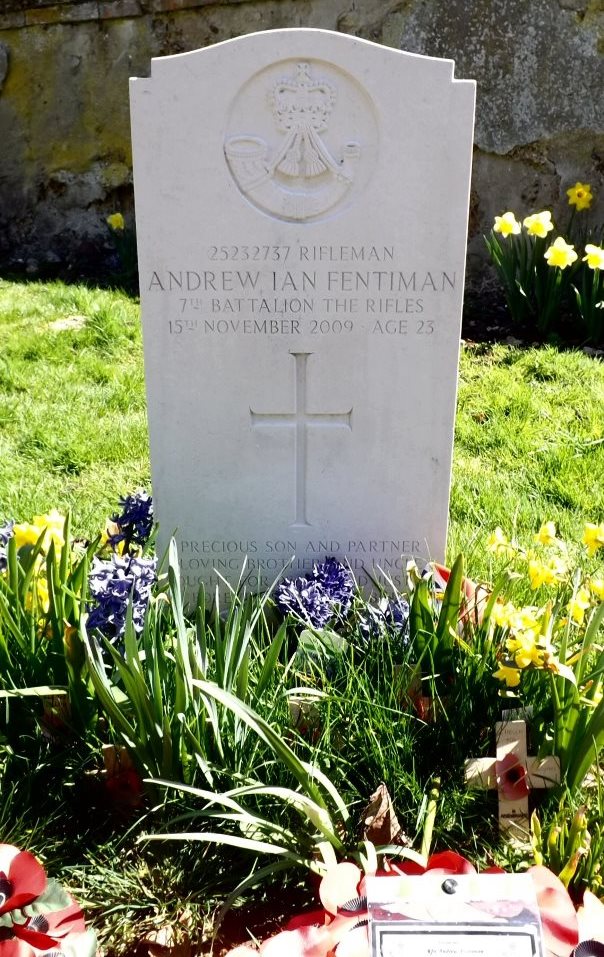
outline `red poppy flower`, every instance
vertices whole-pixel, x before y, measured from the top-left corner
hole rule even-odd
[[[27,921],[23,923],[14,922],[8,930],[14,935],[14,939],[39,951],[48,951],[53,949],[58,945],[59,941],[41,930],[36,929],[36,924]],[[38,921],[38,926],[46,926],[46,924],[42,924]]]
[[[3,957],[34,957],[34,952],[30,945],[18,939],[4,939],[0,935],[0,951]]]
[[[529,791],[529,787],[526,767],[522,764],[517,755],[509,753],[500,761],[496,761],[496,774],[498,786],[506,799],[511,801],[520,800],[528,796]]]
[[[22,925],[13,924],[16,935],[38,947],[44,946],[34,941],[33,935],[43,936],[51,942],[47,947],[55,944],[75,933],[84,932],[86,928],[83,914],[78,903],[71,898],[71,904],[67,907],[54,911],[48,911],[27,920],[26,924]]]
[[[0,914],[8,914],[11,924],[0,929],[0,954],[4,957],[34,957],[41,952],[61,952],[61,942],[68,939],[73,943],[85,930],[85,922],[79,905],[56,885],[47,882],[44,870],[33,855],[10,845],[0,845]],[[37,910],[42,911],[47,898],[50,909],[62,900],[68,900],[67,906],[30,916],[27,912],[28,906],[38,900]]]
[[[74,935],[85,931],[85,921],[80,907],[73,899],[68,907],[42,914],[38,914],[34,917],[27,917],[21,909],[15,917],[11,926],[4,929],[4,933],[11,936],[0,946],[0,951],[4,957],[4,944],[10,944],[12,949],[24,956],[26,952],[22,946],[21,951],[15,950],[18,940],[38,951],[47,951],[60,946],[61,941]]]
[[[33,855],[25,851],[21,851],[12,845],[0,844],[0,915],[25,906],[33,901],[44,891],[47,881],[44,870]]]
[[[40,940],[36,945],[16,936],[10,939],[3,937],[3,931],[0,931],[0,954],[4,957],[38,957],[42,953],[59,955],[63,953],[60,941],[54,941],[46,935],[39,935]],[[90,941],[85,933],[75,933],[70,936],[69,941],[71,948],[70,953],[78,953],[78,942],[80,938],[85,951],[90,951]]]

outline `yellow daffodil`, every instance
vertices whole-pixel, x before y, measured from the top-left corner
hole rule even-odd
[[[557,543],[556,532],[556,527],[554,521],[547,521],[542,524],[538,532],[535,536],[535,542],[544,545],[552,545]]]
[[[504,605],[503,602],[498,601],[494,606],[491,615],[491,619],[494,625],[503,628],[509,626],[510,618],[517,612],[515,607],[510,601]]]
[[[523,224],[529,235],[534,235],[540,238],[545,238],[550,231],[555,227],[551,221],[551,211],[543,211],[530,215],[523,220]]]
[[[576,686],[577,682],[573,669],[566,663],[561,662],[555,652],[555,650],[549,642],[545,642],[543,662],[541,666],[543,669],[555,674],[561,675]],[[569,661],[575,661],[578,659],[569,659]]]
[[[585,249],[586,254],[583,258],[582,262],[587,262],[588,267],[594,270],[604,270],[604,249],[593,244],[586,244]]]
[[[588,588],[581,586],[569,601],[567,607],[570,616],[574,623],[581,625],[584,619],[586,610],[590,604],[590,593]]]
[[[545,252],[544,257],[547,261],[549,266],[556,267],[563,269],[567,267],[577,260],[578,257],[572,245],[567,243],[562,237],[558,237],[550,247]]]
[[[510,616],[509,625],[511,632],[515,635],[523,633],[532,633],[536,639],[540,635],[541,629],[541,624],[538,610],[533,606],[528,606],[517,610]]]
[[[559,557],[553,557],[546,564],[536,559],[529,560],[528,567],[528,574],[532,589],[534,590],[544,585],[552,585],[561,582],[566,574],[567,568],[566,563]]]
[[[43,515],[35,515],[32,523],[22,523],[14,526],[13,532],[17,549],[27,545],[35,545],[44,532],[42,547],[46,551],[52,540],[58,550],[64,546],[64,539],[63,532],[66,518],[54,509],[50,513]]]
[[[14,524],[13,533],[17,549],[27,545],[35,545],[43,532],[43,528],[37,526],[29,523]]]
[[[510,688],[517,687],[520,683],[521,677],[521,673],[519,669],[502,664],[497,671],[493,673],[493,676],[502,681],[505,681],[507,687]]]
[[[528,574],[532,590],[535,590],[544,585],[554,584],[555,579],[553,574],[546,564],[536,559],[530,559],[528,565]]]
[[[593,556],[599,549],[604,546],[604,522],[597,525],[592,523],[586,523],[584,529],[582,541],[586,546],[589,556]]]
[[[508,211],[501,216],[496,216],[495,219],[493,228],[494,232],[500,233],[504,237],[514,234],[515,235],[520,233],[521,229],[520,223],[517,221],[513,212]]]
[[[538,646],[535,635],[530,632],[525,632],[513,638],[509,638],[506,642],[506,648],[514,659],[516,665],[519,669],[523,669],[532,665],[539,667],[543,662],[544,651]]]
[[[593,595],[602,601],[604,601],[604,578],[594,578],[588,580],[588,585]]]
[[[50,540],[54,541],[56,547],[59,548],[63,546],[64,542],[64,536],[65,516],[60,513],[54,508],[52,511],[44,515],[40,515],[34,516],[33,523],[46,529],[47,533],[45,540],[45,547],[48,547]]]
[[[117,231],[123,231],[125,227],[125,223],[124,218],[122,214],[118,212],[109,215],[105,220],[112,230]]]
[[[569,205],[574,205],[578,211],[588,209],[593,201],[593,197],[590,185],[577,182],[574,186],[569,188],[566,192],[569,198],[568,201]]]
[[[508,557],[513,557],[516,553],[517,549],[507,538],[499,526],[494,529],[487,541],[487,550],[496,555],[502,555]]]

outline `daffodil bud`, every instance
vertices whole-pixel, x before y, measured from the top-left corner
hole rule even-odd
[[[531,844],[535,865],[539,866],[543,865],[544,861],[542,850],[542,828],[536,811],[533,811],[530,822]]]
[[[560,869],[561,863],[559,844],[562,832],[560,826],[556,825],[550,829],[547,842],[547,853],[550,869],[556,872]]]
[[[578,850],[567,862],[558,875],[559,878],[566,888],[568,888],[569,884],[576,872],[581,855],[581,854]]]

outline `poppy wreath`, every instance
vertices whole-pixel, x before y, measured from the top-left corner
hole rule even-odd
[[[97,947],[96,936],[92,930],[86,930],[83,914],[77,902],[54,880],[48,880],[45,871],[32,854],[7,844],[0,844],[0,954],[4,957],[36,957],[41,954],[50,957],[95,957]]]
[[[322,908],[294,916],[281,932],[263,942],[258,949],[249,944],[243,944],[231,950],[227,957],[369,957],[368,920],[364,874],[354,863],[344,862],[331,867],[321,882],[319,892]],[[562,882],[547,867],[535,866],[528,871],[533,880],[542,924],[546,957],[600,957],[604,933],[604,905],[588,891],[578,913]],[[431,856],[424,867],[413,860],[405,860],[400,863],[386,862],[384,869],[377,872],[377,876],[421,875],[425,873],[448,875],[477,873],[474,866],[461,856],[449,850]],[[500,868],[492,867],[481,873],[504,873]],[[586,946],[582,951],[580,941],[584,941]]]

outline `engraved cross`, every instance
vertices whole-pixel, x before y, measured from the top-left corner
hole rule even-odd
[[[336,412],[312,413],[307,410],[307,364],[310,353],[290,353],[295,361],[295,412],[260,413],[250,409],[252,427],[286,427],[295,429],[295,519],[292,526],[309,526],[306,513],[307,464],[308,460],[307,449],[307,430],[311,427],[335,428],[340,427],[351,430],[352,407],[348,412]]]

